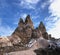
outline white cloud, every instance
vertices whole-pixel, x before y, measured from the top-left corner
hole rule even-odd
[[[6,26],[0,26],[0,36],[10,36],[12,33],[14,29],[13,29],[8,26],[4,27]]]
[[[46,0],[48,1],[42,3],[41,6],[42,9],[45,9],[47,5],[49,5],[51,1]]]
[[[36,4],[40,1],[38,0],[24,0],[25,2],[33,4]]]
[[[28,14],[24,13],[20,15],[21,18],[25,19]]]
[[[2,19],[0,19],[0,37],[3,36],[7,36],[11,35],[14,30],[14,28],[9,27],[11,26],[6,25],[2,25]]]
[[[47,23],[47,27],[50,28],[48,31],[49,34],[53,34],[51,35],[56,38],[60,38],[60,0],[52,0],[50,1],[51,3],[49,7],[49,13],[51,13],[51,17],[50,15],[47,19],[46,17],[47,22],[45,23]],[[51,28],[49,27],[54,26]],[[49,22],[49,23],[48,24],[48,22]]]
[[[21,0],[20,6],[24,8],[31,9],[35,9],[36,5],[40,0]]]
[[[44,9],[47,4],[48,3],[44,3],[41,5],[41,9],[42,7]]]
[[[55,16],[60,17],[60,0],[54,0],[51,4],[49,8],[50,14],[51,12],[53,16]]]
[[[60,20],[59,20],[55,23],[55,27],[50,29],[48,32],[48,33],[52,34],[52,37],[59,38],[60,38]]]

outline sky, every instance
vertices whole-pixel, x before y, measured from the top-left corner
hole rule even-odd
[[[0,36],[7,36],[11,35],[18,25],[19,19],[22,18],[23,18],[24,21],[25,19],[25,17],[29,14],[30,15],[33,22],[35,28],[38,27],[38,26],[40,22],[40,20],[41,22],[42,20],[45,25],[48,33],[52,35],[52,37],[59,38],[60,38],[60,0],[0,0]]]

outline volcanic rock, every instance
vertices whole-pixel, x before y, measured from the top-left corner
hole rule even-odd
[[[48,48],[48,47],[44,49],[42,48],[40,48],[33,51],[37,54],[35,55],[60,55],[60,48],[54,48],[56,49]]]
[[[26,20],[25,21],[26,25],[30,26],[33,30],[34,28],[33,23],[30,17],[30,15],[27,15]]]
[[[19,24],[18,22],[18,26],[15,30],[11,36],[12,36],[11,40],[13,40],[13,44],[17,44],[15,43],[17,41],[18,42],[17,43],[22,42],[20,43],[26,44],[30,41],[32,34],[32,29],[34,29],[33,22],[31,20],[29,14],[26,18],[25,23],[22,18],[21,20],[20,18]],[[21,41],[18,41],[17,40],[19,39]]]
[[[23,19],[21,17],[18,24],[18,27],[21,29],[23,29],[25,25]]]
[[[42,35],[41,31],[38,29],[34,29],[32,32],[32,38],[40,38]]]
[[[32,48],[33,49],[34,48],[34,50],[38,48],[45,47],[48,46],[48,41],[47,40],[49,36],[48,33],[46,32],[46,29],[44,25],[43,22],[40,23],[39,27],[38,27],[36,29],[34,28],[33,23],[30,17],[30,15],[27,16],[24,22],[22,18],[20,18],[17,28],[15,29],[15,31],[11,34],[11,36],[7,37],[7,39],[4,40],[4,39],[2,39],[0,40],[0,45],[1,45],[0,47],[0,53],[1,53],[1,50],[6,53],[6,52],[22,51],[23,54],[23,50],[25,51],[25,50],[27,50],[26,52],[27,53],[28,51],[31,51],[30,48]],[[9,44],[11,44],[10,46]],[[36,46],[36,48],[34,46]],[[37,41],[35,42],[35,41]],[[34,43],[36,43],[34,44]],[[36,44],[38,44],[36,45]],[[1,46],[3,46],[1,47]],[[33,50],[32,51],[33,52]],[[2,41],[1,41],[2,40]],[[33,40],[34,40],[34,41]],[[3,44],[3,45],[2,45]],[[33,48],[32,48],[33,47]],[[28,49],[28,50],[27,49]],[[13,55],[14,55],[14,54]],[[30,54],[31,55],[31,54]],[[32,55],[33,55],[33,54]]]
[[[39,30],[43,33],[47,31],[46,30],[44,23],[43,25],[43,22],[40,22],[39,27],[38,26]]]
[[[45,25],[44,25],[42,21],[41,21],[38,28],[41,32],[42,37],[46,39],[48,39],[48,33],[46,31]]]

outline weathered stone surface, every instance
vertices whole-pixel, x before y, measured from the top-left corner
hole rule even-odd
[[[30,15],[27,16],[25,21],[26,25],[30,26],[33,30],[34,28],[33,23],[30,17]]]
[[[30,43],[30,45],[28,44],[30,46],[30,48],[28,48],[28,49],[27,48],[25,50],[19,51],[18,50],[16,52],[13,52],[13,49],[11,50],[12,52],[6,54],[9,54],[9,55],[36,55],[36,53],[34,52],[35,49],[37,49],[41,47],[42,48],[42,46],[40,44],[39,40],[36,41],[35,39],[34,40],[33,43]],[[33,44],[33,46],[30,46],[31,44]],[[43,38],[44,42],[46,41]],[[17,48],[19,48],[17,47]],[[15,48],[15,47],[14,47]],[[24,49],[24,48],[23,48]],[[21,50],[21,49],[20,50]],[[26,50],[27,49],[27,50]]]
[[[10,40],[6,37],[2,38],[0,38],[0,47],[12,46],[12,44]]]
[[[20,51],[20,53],[18,55],[22,54],[21,55],[29,55],[30,54],[30,55],[35,55],[35,53],[32,51],[39,48],[44,48],[45,47],[48,46],[48,43],[46,39],[48,39],[48,37],[49,36],[48,33],[46,32],[46,29],[43,23],[43,22],[40,23],[39,27],[37,27],[35,30],[33,24],[32,20],[31,20],[30,15],[27,16],[24,22],[22,18],[20,20],[18,24],[18,26],[15,30],[11,35],[11,36],[4,39],[4,38],[1,39],[0,37],[0,54],[2,51],[3,53],[14,52],[14,53],[12,53],[11,55],[15,55],[16,53],[14,51]],[[33,38],[36,42],[33,41]],[[25,51],[25,50],[27,50]],[[27,53],[27,52],[29,52]],[[41,37],[42,37],[42,38]],[[34,44],[35,43],[35,44]],[[24,50],[24,51],[23,51]],[[31,54],[30,53],[31,53]]]
[[[38,38],[42,36],[43,37],[46,39],[48,39],[48,32],[47,34],[46,29],[43,23],[41,22],[38,28],[36,29],[34,29],[33,23],[31,19],[30,20],[30,16],[29,14],[26,18],[25,23],[22,18],[20,20],[18,24],[18,26],[15,30],[11,36],[10,41],[11,39],[12,44],[16,44],[20,42],[23,44],[23,45],[28,43],[31,39],[32,38]]]
[[[25,26],[25,24],[22,18],[20,18],[18,25],[18,29],[19,27],[21,31]]]
[[[48,33],[46,31],[45,24],[44,26],[43,22],[40,22],[38,29],[39,30],[41,31],[41,34],[43,38],[48,39]]]
[[[43,22],[40,22],[39,27],[38,26],[39,30],[43,33],[47,31],[46,30],[44,23],[43,25]]]
[[[11,42],[14,44],[16,44],[17,41],[18,43],[21,42],[22,44],[26,44],[30,41],[32,33],[32,29],[34,29],[33,23],[30,18],[30,16],[29,14],[26,18],[25,23],[22,18],[21,20],[20,18],[19,24],[18,22],[18,26],[15,30],[11,36],[13,38],[10,38]],[[19,40],[21,41],[18,41]]]
[[[49,33],[48,38],[50,41],[52,37],[51,38],[51,34],[50,35]]]
[[[60,43],[59,45],[60,41],[59,43],[58,40],[48,40],[49,44],[50,45],[48,45],[44,48],[39,48],[33,51],[37,54],[35,55],[60,55]],[[45,40],[45,42],[46,42],[46,41]],[[43,43],[42,42],[42,44],[43,44]],[[44,44],[44,46],[45,46],[45,45]]]
[[[40,38],[42,35],[41,31],[38,29],[34,29],[32,32],[32,38]]]
[[[48,48],[48,47],[44,49],[40,48],[33,51],[37,54],[35,55],[60,55],[60,48],[54,48],[56,49]]]
[[[43,38],[48,39],[48,37],[49,37],[47,32],[43,32],[45,33],[42,33]]]

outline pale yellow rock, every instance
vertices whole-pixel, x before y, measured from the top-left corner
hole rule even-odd
[[[8,38],[6,37],[2,37],[4,38],[0,38],[0,47],[12,46],[12,44]]]

